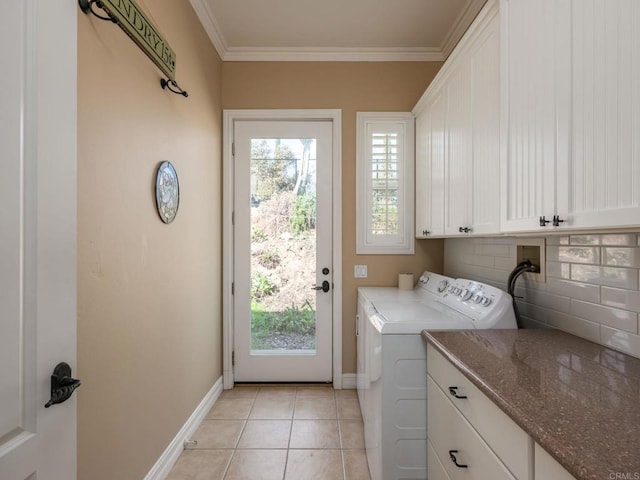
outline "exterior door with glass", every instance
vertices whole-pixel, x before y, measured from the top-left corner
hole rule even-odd
[[[234,121],[234,378],[236,382],[270,382],[307,381],[328,382],[332,379],[332,147],[332,123],[328,121],[275,121]]]

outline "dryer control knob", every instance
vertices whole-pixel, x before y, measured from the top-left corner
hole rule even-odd
[[[467,301],[468,300],[473,296],[473,292],[471,290],[467,289],[466,289],[462,291],[460,295],[461,295],[463,301]]]
[[[441,293],[445,291],[449,285],[447,280],[443,280],[439,283],[438,288],[438,292]]]
[[[481,305],[486,307],[490,305],[491,303],[491,299],[487,297],[484,297],[481,302]]]

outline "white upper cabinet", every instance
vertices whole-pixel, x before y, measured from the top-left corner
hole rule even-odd
[[[501,227],[504,232],[636,226],[640,224],[640,86],[640,35],[635,27],[640,21],[640,2],[632,0],[501,0],[502,28],[502,190]]]
[[[416,115],[416,236],[421,237],[500,233],[499,199],[500,191],[499,167],[500,117],[500,54],[498,0],[489,1],[462,39],[412,112]]]
[[[572,56],[571,123],[568,201],[568,222],[570,227],[611,227],[640,225],[640,29],[640,2],[636,0],[572,0],[571,34]]]
[[[561,206],[556,193],[562,194],[563,187],[557,181],[566,174],[558,170],[568,162],[567,137],[569,72],[568,31],[568,13],[560,14],[563,9],[569,12],[569,2],[565,0],[503,0],[501,4],[502,30],[502,106],[503,110],[502,167],[502,231],[534,230],[539,228],[541,216],[550,222]]]
[[[425,238],[429,236],[442,236],[444,232],[445,193],[444,188],[445,176],[445,97],[439,90],[433,92],[425,109],[416,119],[416,237]]]
[[[469,222],[474,234],[494,234],[500,231],[500,93],[500,24],[497,10],[491,21],[478,40],[473,46],[470,57],[471,87],[471,125],[472,163],[468,173],[470,177],[470,203],[468,207]]]

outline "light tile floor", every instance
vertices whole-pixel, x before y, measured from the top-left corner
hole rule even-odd
[[[363,424],[355,390],[334,390],[331,386],[290,385],[286,386],[240,386],[223,392],[193,437],[198,442],[196,447],[184,451],[169,474],[168,480],[370,480],[364,447]]]

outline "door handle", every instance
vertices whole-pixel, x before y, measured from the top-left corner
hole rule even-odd
[[[322,282],[323,283],[319,286],[317,285],[313,285],[311,288],[314,290],[319,291],[321,290],[326,293],[327,291],[328,293],[330,289],[330,285],[328,281],[326,280]]]
[[[72,371],[70,366],[64,362],[60,362],[55,368],[51,378],[51,399],[45,404],[45,408],[49,408],[53,405],[62,403],[69,399],[73,393],[81,384],[80,380],[71,377]]]

